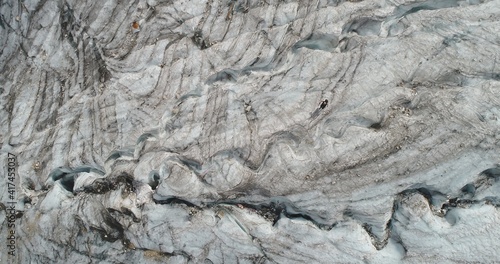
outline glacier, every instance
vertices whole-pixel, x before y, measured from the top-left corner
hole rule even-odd
[[[0,251],[1,263],[457,263],[499,263],[500,229],[500,67],[496,64],[500,54],[500,0],[319,0],[313,1],[287,0],[61,1],[7,1],[0,2],[0,147],[0,163],[7,176],[8,153],[16,155],[16,256],[9,255],[5,242]],[[8,178],[0,181],[2,194],[0,234],[8,238]]]

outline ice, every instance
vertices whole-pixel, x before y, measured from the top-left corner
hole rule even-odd
[[[74,0],[58,3],[51,1],[24,1],[0,3],[0,157],[6,176],[8,152],[16,154],[16,205],[17,259],[7,259],[15,263],[124,263],[415,263],[498,262],[499,216],[500,77],[499,66],[500,1],[407,1],[274,1],[109,1],[100,3]],[[7,208],[8,185],[5,179],[0,182],[3,198],[0,208]],[[7,237],[7,209],[0,216],[2,236]],[[0,257],[2,264],[7,255],[3,246]]]

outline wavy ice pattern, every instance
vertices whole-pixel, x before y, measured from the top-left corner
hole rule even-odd
[[[500,69],[497,63],[500,52],[500,1],[353,1],[258,1],[252,0],[208,1],[140,1],[7,1],[0,3],[0,96],[1,150],[3,158],[9,152],[18,154],[17,258],[9,258],[3,246],[0,259],[23,263],[325,263],[476,262],[489,263],[499,261],[500,185]],[[0,215],[2,236],[6,235],[6,204],[2,202]],[[6,194],[6,181],[0,181],[0,189]]]

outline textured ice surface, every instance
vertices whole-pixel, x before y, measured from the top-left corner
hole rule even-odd
[[[500,193],[500,65],[500,0],[392,1],[254,1],[156,1],[142,1],[3,1],[0,5],[0,124],[1,163],[7,172],[7,152],[18,155],[17,198],[17,257],[9,258],[3,245],[0,260],[27,263],[296,263],[500,262]],[[0,215],[2,238],[7,236],[6,214],[7,180],[1,180],[0,189],[4,194]],[[319,107],[326,98],[328,106]]]

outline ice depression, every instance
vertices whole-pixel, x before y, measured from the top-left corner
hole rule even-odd
[[[7,153],[17,154],[17,257],[9,258],[3,245],[0,259],[25,263],[156,263],[304,263],[491,262],[500,261],[499,164],[500,67],[496,64],[500,53],[500,1],[332,1],[244,1],[147,1],[5,1],[0,4],[0,103],[2,169],[7,167]],[[4,194],[0,215],[2,236],[7,237],[7,180],[0,181],[0,188]]]

